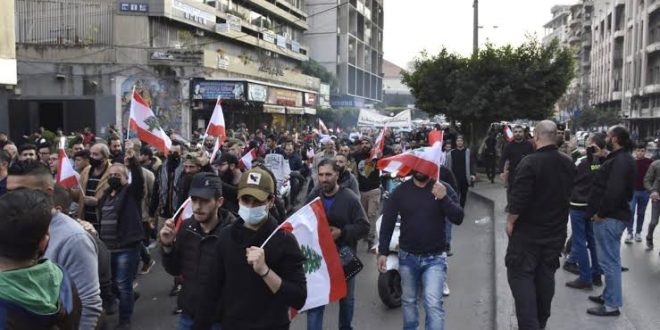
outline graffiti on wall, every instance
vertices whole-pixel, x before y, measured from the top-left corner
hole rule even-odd
[[[183,127],[182,117],[181,90],[180,85],[171,80],[140,76],[129,76],[121,85],[121,92],[122,126],[125,126],[128,122],[130,107],[131,93],[134,87],[138,90],[144,99],[157,117],[162,128],[166,130],[171,129],[180,134]]]

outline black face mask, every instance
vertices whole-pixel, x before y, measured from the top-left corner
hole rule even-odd
[[[212,143],[206,143],[204,144],[207,149],[212,149],[214,148],[214,144]]]
[[[121,179],[117,177],[109,177],[107,181],[109,186],[112,190],[117,191],[122,187]]]
[[[99,167],[103,163],[102,160],[97,159],[90,157],[89,161],[91,166],[95,168]]]
[[[419,172],[415,172],[413,175],[413,178],[417,180],[417,181],[424,182],[428,180],[429,178],[430,177],[426,175]]]

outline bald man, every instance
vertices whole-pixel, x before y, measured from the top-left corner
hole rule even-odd
[[[551,303],[554,293],[554,274],[559,265],[560,254],[567,235],[567,222],[569,210],[569,204],[576,168],[571,159],[557,150],[556,139],[557,127],[553,121],[543,120],[536,126],[534,140],[537,150],[521,160],[517,167],[510,193],[509,200],[506,231],[509,236],[509,242],[505,259],[509,284],[515,301],[519,329],[544,329],[550,314]]]

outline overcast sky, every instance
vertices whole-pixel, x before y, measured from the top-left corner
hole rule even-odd
[[[404,68],[423,48],[435,54],[444,45],[449,51],[467,55],[472,52],[473,0],[384,0],[385,21],[384,34],[384,58]],[[479,25],[484,25],[479,34],[480,44],[488,40],[497,45],[510,44],[517,45],[525,41],[525,33],[536,33],[540,40],[544,34],[543,25],[551,19],[551,6],[558,4],[574,4],[577,0],[562,2],[558,0],[479,0]]]

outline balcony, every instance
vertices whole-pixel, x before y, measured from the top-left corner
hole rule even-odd
[[[615,40],[621,38],[623,38],[625,34],[625,31],[621,29],[619,30],[618,30],[613,33],[613,37]]]
[[[649,84],[645,86],[643,90],[644,94],[660,94],[660,83],[655,83],[653,84]]]
[[[646,47],[646,51],[649,55],[650,54],[660,51],[660,41],[656,41],[651,43]]]
[[[571,18],[569,22],[569,26],[571,27],[580,25],[581,21],[581,18],[577,17],[578,18]]]
[[[570,36],[568,40],[570,45],[577,45],[579,44],[581,40],[580,36]]]
[[[648,4],[647,11],[648,15],[650,15],[657,11],[659,8],[660,10],[660,1],[657,1],[653,3]]]
[[[581,46],[584,48],[586,48],[591,47],[592,43],[591,36],[589,36],[582,40]]]
[[[613,93],[612,91],[612,95],[611,99],[614,101],[620,101],[622,97],[622,92],[620,91],[614,91]]]
[[[299,28],[308,31],[309,27],[306,21],[307,15],[304,15],[305,19],[301,19],[281,8],[265,0],[250,0],[249,2],[252,4],[272,13],[282,19],[290,23],[295,25]]]

